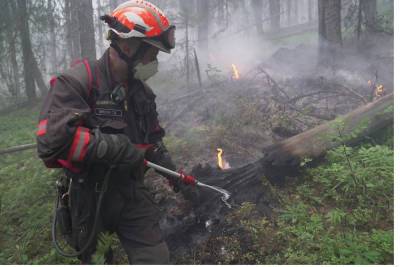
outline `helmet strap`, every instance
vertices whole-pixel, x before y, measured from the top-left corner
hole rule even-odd
[[[117,52],[120,58],[126,62],[128,69],[128,84],[131,84],[133,81],[134,72],[133,74],[133,68],[135,64],[139,59],[140,55],[144,53],[147,49],[147,45],[146,44],[142,42],[136,52],[130,57],[123,52],[117,43],[113,40],[112,40],[110,44],[110,47],[114,48]]]

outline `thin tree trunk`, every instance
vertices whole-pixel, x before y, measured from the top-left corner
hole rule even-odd
[[[56,27],[55,22],[56,24],[55,19],[53,15],[54,14],[54,10],[53,1],[55,0],[48,0],[48,18],[50,37],[50,43],[49,41],[50,49],[50,61],[51,65],[50,69],[51,69],[50,73],[55,73],[58,71],[57,56],[57,44],[55,28]]]
[[[218,19],[222,22],[222,21],[225,21],[225,0],[218,0],[217,3],[217,15]],[[220,27],[221,26],[222,26],[225,24],[221,23]]]
[[[187,89],[189,88],[190,78],[190,74],[189,53],[189,28],[188,30],[189,24],[189,9],[190,11],[192,7],[192,3],[187,0],[180,0],[179,3],[180,12],[183,18],[185,26],[185,63],[184,65],[185,69],[186,83]]]
[[[20,93],[20,89],[18,65],[16,51],[16,38],[15,34],[11,34],[13,35],[10,35],[10,41],[9,45],[10,53],[10,61],[12,65],[13,85],[13,95],[15,98],[16,101],[19,97]]]
[[[362,0],[359,0],[358,6],[358,10],[357,25],[357,40],[360,40],[361,36],[362,26]]]
[[[286,0],[287,6],[287,24],[289,27],[292,23],[292,0]]]
[[[79,30],[79,35],[81,51],[81,58],[87,58],[90,60],[96,60],[95,32],[93,21],[93,11],[92,0],[81,0],[78,2],[79,8],[78,12]]]
[[[293,0],[293,22],[294,24],[298,24],[299,20],[299,0],[295,0],[294,2]]]
[[[190,80],[190,72],[189,55],[189,40],[188,23],[188,19],[186,15],[185,24],[185,52],[186,56],[185,59],[185,66],[186,80],[186,84],[187,88],[189,88]]]
[[[377,1],[375,0],[362,0],[362,9],[365,17],[365,21],[366,31],[369,32],[374,32],[376,28],[376,21],[377,5]]]
[[[34,64],[33,59],[34,59],[31,45],[30,34],[29,30],[27,8],[27,4],[26,0],[17,0],[18,8],[18,15],[19,29],[21,40],[22,49],[23,65],[24,74],[25,90],[27,97],[29,102],[32,102],[36,100],[36,95],[34,75],[32,71]]]
[[[198,37],[200,57],[206,62],[207,62],[208,54],[208,45],[209,23],[209,0],[197,0],[197,5],[199,17],[200,20],[198,26]]]
[[[47,87],[45,83],[41,72],[37,61],[32,52],[32,57],[33,69],[31,70],[33,73],[36,84],[40,91],[41,96],[44,96],[47,92]]]
[[[280,0],[270,0],[269,5],[270,3],[269,12],[270,10],[271,27],[272,31],[278,31],[280,28],[280,17],[281,19],[280,12]]]
[[[255,21],[256,25],[257,33],[261,35],[265,34],[264,33],[263,28],[262,14],[263,6],[263,0],[252,0],[251,3],[254,14]]]
[[[10,62],[12,66],[12,86],[9,90],[11,94],[14,98],[16,103],[17,102],[20,92],[19,73],[18,68],[19,70],[17,59],[16,46],[17,30],[18,32],[17,26],[15,20],[12,20],[11,17],[15,17],[17,16],[15,7],[15,3],[13,1],[9,1],[5,3],[4,7],[6,10],[6,15],[5,19],[7,23],[6,29],[9,42],[9,52]]]
[[[79,28],[79,23],[78,18],[79,14],[78,9],[79,11],[79,2],[72,0],[66,0],[65,12],[66,14],[67,39],[70,59],[71,62],[81,57],[80,39]]]
[[[341,23],[341,0],[326,0],[322,1],[318,1],[319,23],[319,64],[327,64],[334,59],[335,59],[335,55],[338,51],[342,44]]]
[[[308,0],[308,20],[310,23],[313,19],[313,7],[314,1],[312,0]]]
[[[73,48],[72,31],[71,10],[71,0],[65,0],[64,14],[66,21],[65,25],[66,33],[66,37],[65,35],[66,40],[66,44],[68,53],[69,60],[72,60],[73,56]]]
[[[102,15],[102,11],[101,0],[97,0],[97,21],[98,37],[98,41],[97,41],[99,48],[100,52],[102,53],[104,49],[104,39],[103,26],[103,22],[99,20],[100,16]]]

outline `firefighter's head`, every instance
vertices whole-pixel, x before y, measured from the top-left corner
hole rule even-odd
[[[175,46],[175,26],[171,25],[168,19],[161,10],[154,5],[144,0],[130,0],[120,5],[113,11],[111,15],[105,15],[101,17],[109,26],[108,38],[111,42],[110,45],[115,51],[123,62],[125,62],[125,67],[128,75],[141,80],[146,80],[156,73],[158,65],[157,56],[159,51],[169,53]]]

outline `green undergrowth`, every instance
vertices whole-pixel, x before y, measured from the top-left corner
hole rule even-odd
[[[280,211],[270,219],[260,215],[253,203],[245,203],[227,217],[226,224],[241,231],[219,236],[209,241],[196,255],[195,263],[246,264],[393,264],[393,128],[389,128],[378,136],[369,137],[366,142],[356,147],[341,146],[328,152],[322,163],[311,169],[308,159],[303,162],[303,173],[294,185],[283,189],[276,189],[281,199]],[[77,260],[60,257],[52,247],[50,230],[57,172],[46,169],[36,155],[36,150],[29,150],[0,157],[0,264],[78,264]],[[34,142],[38,108],[26,108],[12,114],[0,116],[0,149],[16,145]],[[199,150],[201,145],[197,140],[207,132],[206,128],[199,127],[191,130],[183,139],[168,134],[166,142],[172,153],[176,156]],[[99,247],[106,251],[107,244],[119,248],[115,236],[104,236]],[[120,249],[116,249],[117,262],[126,263],[126,257]],[[93,258],[96,263],[101,263],[105,260],[99,254]],[[222,131],[228,129],[222,125]],[[188,264],[193,259],[186,259]]]
[[[393,194],[394,179],[393,168],[393,130],[391,126],[372,141],[356,147],[341,146],[328,152],[322,164],[314,168],[304,168],[303,174],[297,185],[280,191],[282,210],[272,219],[261,216],[253,203],[245,203],[228,217],[227,223],[240,229],[232,235],[219,236],[208,243],[213,249],[211,255],[216,263],[227,264],[393,264],[394,251],[393,216],[394,199]],[[210,250],[206,249],[203,253],[204,258],[210,257]],[[309,160],[302,165],[307,166]]]
[[[0,161],[0,264],[66,264],[77,263],[77,261],[63,258],[57,255],[51,244],[50,226],[55,194],[55,184],[57,172],[46,169],[42,163],[37,157],[35,148],[30,150],[1,156]],[[39,111],[37,107],[28,107],[9,114],[0,116],[0,149],[6,148],[17,145],[35,143],[35,134]]]

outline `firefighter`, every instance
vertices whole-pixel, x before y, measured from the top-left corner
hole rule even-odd
[[[101,17],[109,27],[108,38],[110,46],[99,60],[92,62],[84,60],[50,80],[51,88],[45,100],[40,114],[37,134],[38,154],[47,167],[62,167],[71,181],[68,194],[72,232],[68,238],[70,244],[78,251],[85,246],[94,227],[96,234],[103,231],[115,232],[118,236],[131,264],[166,264],[170,261],[168,248],[162,236],[159,224],[160,212],[150,193],[144,186],[144,158],[171,169],[176,169],[162,140],[165,133],[158,120],[154,94],[145,81],[157,72],[157,56],[160,51],[168,53],[174,48],[174,27],[160,9],[148,2],[140,0],[132,0],[119,5],[112,13]],[[93,240],[87,250],[79,257],[83,263],[90,263],[92,254],[96,251],[96,240]],[[167,177],[176,191],[184,189],[183,182],[173,177]],[[99,197],[99,192],[104,192],[98,222],[95,223],[95,212]],[[110,178],[106,190],[102,190],[108,170]]]

